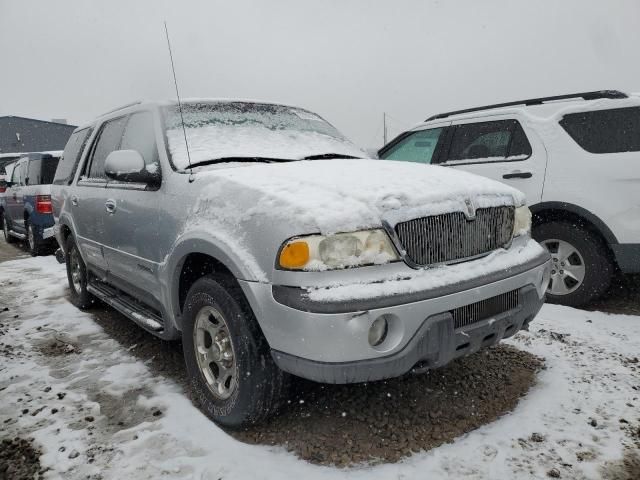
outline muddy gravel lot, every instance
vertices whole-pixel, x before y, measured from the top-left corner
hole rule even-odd
[[[544,359],[513,347],[500,345],[456,361],[444,368],[419,375],[411,375],[388,381],[346,386],[322,385],[298,379],[294,382],[287,407],[271,420],[244,430],[226,432],[241,442],[280,447],[313,464],[346,467],[394,463],[420,452],[451,442],[468,432],[490,423],[513,410],[521,399],[535,384],[538,372],[546,368]],[[180,342],[161,342],[112,309],[97,303],[90,311],[94,320],[109,338],[140,361],[155,375],[168,378],[182,388],[185,396],[189,392]],[[108,422],[100,427],[116,433],[121,429],[153,421],[164,415],[160,408],[140,408],[135,397],[149,392],[133,389],[120,397],[113,397],[97,392],[89,392],[90,398],[100,404]],[[30,437],[6,436],[0,424],[0,479],[37,478],[46,471],[39,464],[39,450]],[[629,277],[618,279],[609,296],[589,308],[615,313],[640,314],[640,278]],[[72,338],[59,331],[53,330],[33,345],[40,355],[69,364],[82,357],[83,338]],[[602,466],[602,479],[640,479],[640,463],[638,454],[639,418],[623,425],[632,441],[623,460]],[[19,308],[14,299],[3,295],[0,299],[0,357],[15,360],[24,355],[20,347],[2,342],[2,338]],[[49,404],[42,406],[43,398],[64,399],[66,392],[55,392],[45,387],[43,391],[25,395],[23,409],[15,412],[16,416],[56,415],[57,408]],[[533,449],[546,439],[524,431],[520,447]],[[24,256],[24,251],[0,242],[0,262],[11,258],[11,248],[16,256]],[[550,342],[567,343],[567,338],[542,329],[538,335],[548,336]],[[81,428],[96,429],[92,415],[86,415],[80,420]],[[554,477],[568,467],[560,462],[556,471],[548,470],[548,477]],[[80,453],[71,450],[65,453],[70,460]],[[16,420],[9,417],[3,421],[8,425]],[[634,358],[627,360],[635,371]],[[34,292],[34,301],[38,301],[38,292]],[[65,375],[63,368],[56,375]],[[577,461],[584,461],[578,454]]]

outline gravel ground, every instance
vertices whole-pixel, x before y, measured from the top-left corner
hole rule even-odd
[[[12,439],[3,439],[0,444],[0,480],[18,480],[27,479],[31,480],[41,478],[42,473],[39,461],[40,452],[32,446],[32,439],[27,440],[20,438],[14,438]]]

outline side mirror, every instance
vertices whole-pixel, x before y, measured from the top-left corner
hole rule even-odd
[[[158,183],[159,177],[157,173],[152,173],[147,170],[143,159],[139,152],[135,150],[118,150],[110,153],[105,160],[105,173],[108,177],[119,181],[139,183],[154,184]]]

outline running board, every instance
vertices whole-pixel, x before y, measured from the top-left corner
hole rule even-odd
[[[105,303],[109,305],[132,320],[143,328],[152,332],[157,333],[163,331],[163,321],[158,315],[128,295],[102,282],[91,280],[87,285],[88,292],[92,294]]]
[[[12,230],[10,230],[8,231],[9,235],[13,236],[21,240],[25,240],[27,235],[19,233]]]

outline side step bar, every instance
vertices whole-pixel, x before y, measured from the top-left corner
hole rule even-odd
[[[87,290],[99,299],[117,310],[135,322],[144,329],[154,332],[160,332],[164,329],[162,319],[154,312],[124,293],[110,286],[95,280],[90,280],[87,286]]]

